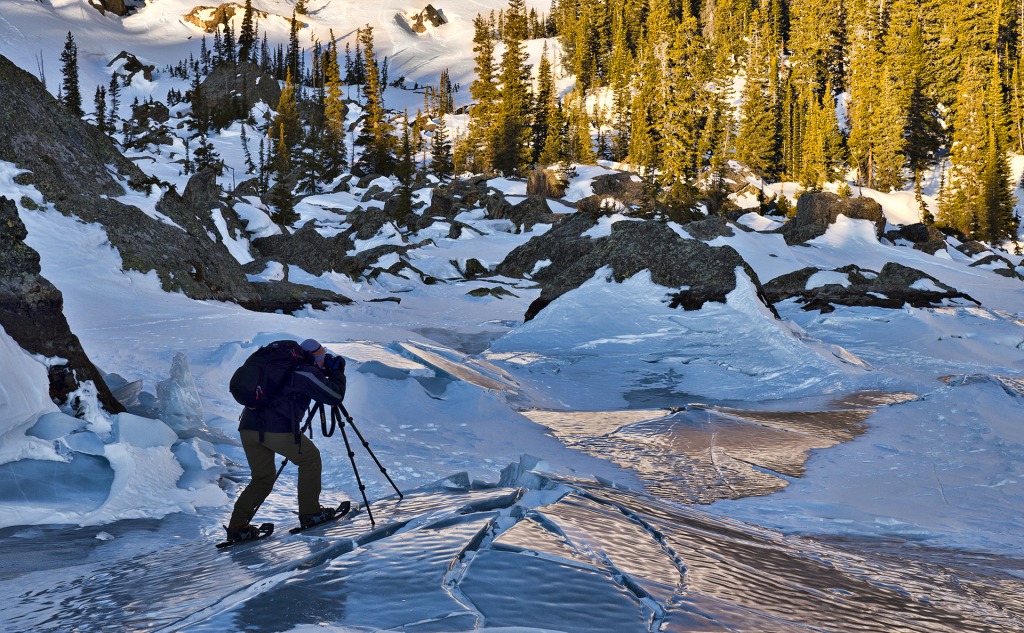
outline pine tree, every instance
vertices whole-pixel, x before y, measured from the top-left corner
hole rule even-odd
[[[611,116],[611,125],[614,136],[611,145],[611,155],[613,160],[623,160],[627,155],[629,144],[630,103],[631,99],[630,89],[633,72],[634,60],[629,40],[628,23],[623,12],[619,10],[613,23],[613,41],[609,67],[609,85],[613,94],[613,102]]]
[[[342,99],[340,71],[338,64],[337,50],[332,32],[331,43],[328,47],[324,64],[326,91],[324,106],[324,179],[326,183],[338,177],[348,165],[345,140],[346,132],[345,118],[346,114],[346,107]]]
[[[292,75],[288,71],[277,107],[276,114],[268,130],[268,134],[272,138],[283,139],[289,149],[293,149],[302,139],[303,135],[301,123],[299,119],[294,85],[292,81]]]
[[[244,159],[246,167],[246,174],[251,174],[256,173],[256,166],[253,160],[248,144],[248,137],[245,123],[242,123],[241,127],[240,140],[242,147]]]
[[[249,62],[253,55],[253,51],[256,41],[256,32],[254,22],[254,14],[252,6],[252,0],[245,0],[244,9],[238,39],[238,57],[240,62]]]
[[[566,154],[565,158],[568,163],[577,164],[593,164],[596,158],[593,148],[590,119],[587,112],[584,94],[577,89],[566,96],[564,104],[567,114]]]
[[[500,66],[500,106],[497,112],[493,141],[494,149],[494,168],[505,175],[519,174],[530,163],[531,151],[529,146],[530,132],[530,97],[526,79],[526,53],[524,44],[526,29],[526,18],[524,0],[511,0],[505,15],[504,35],[503,39],[505,47]]]
[[[292,190],[294,186],[289,148],[286,142],[284,131],[282,127],[279,131],[278,141],[273,163],[273,169],[276,181],[270,191],[270,202],[274,210],[271,215],[272,221],[281,226],[289,226],[300,218],[294,209],[294,202],[292,198]]]
[[[412,200],[413,189],[412,188],[413,178],[415,174],[415,164],[410,126],[406,110],[402,117],[402,132],[397,161],[395,166],[394,173],[399,182],[399,187],[395,190],[396,204],[393,210],[393,220],[400,225],[405,224],[408,216],[413,213]]]
[[[95,125],[100,131],[105,133],[107,131],[106,108],[106,89],[102,86],[97,86],[94,97],[94,113]]]
[[[489,20],[478,14],[474,20],[474,45],[476,78],[470,86],[470,95],[474,102],[470,109],[470,117],[467,136],[460,144],[460,154],[465,158],[467,170],[478,173],[491,171],[494,164],[491,144],[497,111],[498,93],[494,60],[495,45],[491,35],[492,25]]]
[[[206,134],[201,134],[199,138],[199,145],[196,149],[193,156],[194,171],[211,170],[219,176],[223,172],[224,164],[214,146],[209,140]]]
[[[440,116],[432,138],[430,171],[443,182],[450,178],[454,172],[454,167],[452,151],[452,146],[444,116]]]
[[[851,161],[858,171],[859,183],[885,191],[903,186],[902,170],[906,160],[904,153],[907,110],[907,97],[902,81],[898,76],[898,59],[885,55],[883,38],[884,27],[873,3],[868,0],[856,0],[851,11],[851,45],[849,75],[848,79],[850,132],[848,142]]]
[[[375,57],[372,26],[366,25],[360,32],[360,41],[365,58],[366,70],[366,81],[363,87],[364,107],[365,117],[363,121],[362,132],[355,144],[365,147],[359,163],[364,172],[385,175],[393,173],[395,161],[394,154],[394,139],[392,135],[393,126],[388,119],[383,100],[383,88],[381,84]]]
[[[549,133],[549,126],[548,119],[552,101],[555,97],[554,78],[545,43],[538,68],[537,89],[536,96],[533,102],[534,110],[533,115],[532,146],[533,152],[530,163],[538,162]]]
[[[287,72],[291,74],[291,77],[299,79],[302,75],[300,65],[300,50],[298,38],[298,21],[296,17],[296,12],[293,11],[290,23],[288,46],[285,62]]]
[[[77,47],[71,32],[69,30],[66,40],[65,45],[60,57],[62,64],[62,73],[63,79],[61,87],[62,103],[67,108],[77,117],[85,116],[82,107],[82,99],[79,84],[79,75],[77,58],[78,54]]]
[[[121,120],[118,114],[120,105],[120,84],[116,73],[111,76],[111,78],[107,92],[110,99],[110,106],[106,128],[113,134],[117,131],[117,123]]]
[[[986,93],[982,70],[974,63],[969,63],[964,70],[955,109],[953,142],[950,151],[950,167],[945,176],[944,186],[940,194],[938,224],[955,230],[968,237],[979,237],[980,223],[984,221],[986,204],[983,179],[989,131],[986,120],[984,104]]]
[[[777,73],[776,51],[778,43],[772,39],[770,26],[762,18],[759,10],[755,10],[751,18],[748,59],[746,69],[746,81],[742,95],[736,145],[736,157],[745,165],[764,177],[777,176],[780,145],[780,118],[778,96],[774,91],[777,84],[772,75]]]

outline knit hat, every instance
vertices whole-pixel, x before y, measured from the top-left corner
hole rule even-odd
[[[300,344],[300,345],[303,350],[309,354],[316,360],[317,364],[322,364],[324,358],[327,352],[325,348],[315,339],[307,339]]]

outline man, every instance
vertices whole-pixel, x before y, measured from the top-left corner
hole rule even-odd
[[[331,406],[341,404],[345,391],[344,359],[332,355],[316,340],[306,339],[297,350],[292,342],[281,342],[294,350],[296,364],[268,405],[257,409],[246,408],[241,415],[239,428],[242,444],[251,472],[251,481],[237,498],[231,518],[226,528],[228,541],[250,540],[258,535],[258,528],[250,523],[259,507],[271,492],[276,478],[275,456],[280,455],[298,466],[297,490],[300,525],[307,527],[335,518],[336,509],[320,505],[322,463],[319,451],[313,442],[298,431],[311,400]]]

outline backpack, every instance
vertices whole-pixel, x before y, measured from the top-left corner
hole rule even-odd
[[[305,352],[297,342],[290,340],[282,340],[273,342],[257,350],[235,371],[230,380],[229,390],[236,401],[247,408],[253,410],[264,408],[272,404],[281,389],[297,367],[307,361]]]

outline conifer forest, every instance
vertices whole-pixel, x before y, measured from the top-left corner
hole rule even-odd
[[[612,161],[643,176],[647,212],[653,217],[688,218],[698,207],[720,213],[727,202],[719,184],[732,160],[768,181],[796,181],[807,191],[838,182],[841,195],[853,186],[917,192],[923,220],[964,238],[1000,242],[1017,236],[1010,154],[1024,154],[1024,84],[1019,52],[1024,40],[1024,0],[555,0],[546,13],[527,8],[523,0],[512,0],[501,12],[476,16],[473,54],[476,74],[470,86],[453,85],[444,72],[434,86],[408,85],[403,77],[388,77],[388,59],[375,55],[372,27],[361,28],[356,46],[339,50],[335,40],[304,49],[293,31],[289,46],[269,47],[252,19],[251,1],[237,33],[226,25],[214,37],[213,47],[169,70],[194,79],[186,95],[168,95],[192,102],[197,167],[217,163],[204,133],[232,119],[205,102],[198,82],[220,63],[252,62],[286,83],[272,123],[260,133],[259,150],[251,165],[282,223],[291,219],[291,192],[313,192],[345,170],[396,176],[411,196],[413,180],[428,173],[443,179],[464,172],[523,176],[535,168]],[[424,91],[424,109],[415,113],[389,111],[383,90],[391,85]],[[346,147],[342,100],[356,85],[365,117],[353,147]],[[933,215],[920,197],[924,175],[940,179],[938,213]],[[445,114],[468,114],[468,124],[455,135],[445,129]],[[527,64],[526,42],[545,38],[540,63]],[[78,98],[76,86],[65,87],[64,96]]]

